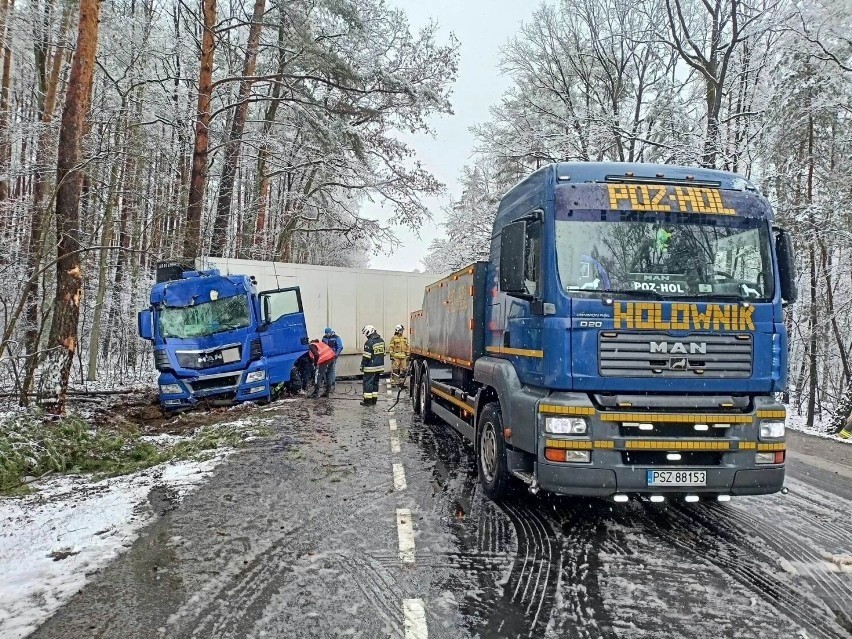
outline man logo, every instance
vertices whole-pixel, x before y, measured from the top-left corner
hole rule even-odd
[[[650,343],[650,353],[677,354],[707,354],[707,343],[703,342],[691,342],[687,343],[681,342],[651,342]]]
[[[688,369],[688,360],[685,358],[671,358],[669,362],[669,366],[670,370],[677,371],[684,371]]]

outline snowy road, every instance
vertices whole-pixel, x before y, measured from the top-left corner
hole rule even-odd
[[[341,386],[342,396],[332,400],[302,400],[273,407],[268,414],[276,420],[275,440],[228,458],[208,482],[145,530],[132,548],[100,573],[35,633],[35,637],[427,637],[616,637],[852,637],[852,446],[792,435],[787,495],[736,499],[730,504],[693,505],[611,504],[603,501],[547,498],[520,499],[498,506],[483,498],[471,469],[472,451],[446,426],[423,426],[402,402],[393,413],[358,406],[353,386]]]

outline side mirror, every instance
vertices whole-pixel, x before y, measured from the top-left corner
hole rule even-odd
[[[144,310],[139,312],[137,317],[138,325],[138,333],[141,338],[147,340],[153,340],[154,336],[153,331],[153,314],[151,310]]]
[[[509,294],[526,296],[527,292],[525,284],[525,265],[527,260],[526,249],[526,221],[517,221],[507,225],[501,230],[500,257],[500,275],[499,280],[500,290]]]
[[[270,307],[270,303],[269,296],[265,295],[260,295],[261,307],[261,319],[260,326],[264,329],[269,325]]]
[[[796,302],[798,295],[796,280],[796,265],[795,254],[792,243],[792,239],[787,231],[781,228],[776,228],[776,245],[782,301],[785,305]]]

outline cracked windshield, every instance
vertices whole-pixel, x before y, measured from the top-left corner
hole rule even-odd
[[[0,639],[852,639],[852,0],[0,0],[0,625]]]
[[[250,323],[248,300],[243,296],[215,300],[185,307],[164,307],[159,314],[159,325],[161,336],[165,338],[186,338],[201,337],[240,328],[248,327]]]

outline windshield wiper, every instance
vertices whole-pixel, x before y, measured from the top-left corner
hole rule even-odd
[[[684,296],[685,299],[698,300],[738,302],[743,301],[749,301],[749,299],[739,295],[727,293],[721,294],[705,293],[707,294],[697,294]]]
[[[633,296],[654,299],[664,299],[664,296],[657,291],[646,289],[605,289],[600,292],[605,293],[631,295]]]
[[[642,298],[651,299],[664,299],[663,295],[656,291],[644,289],[575,289],[567,291],[569,294],[580,293],[602,294],[629,295]]]

